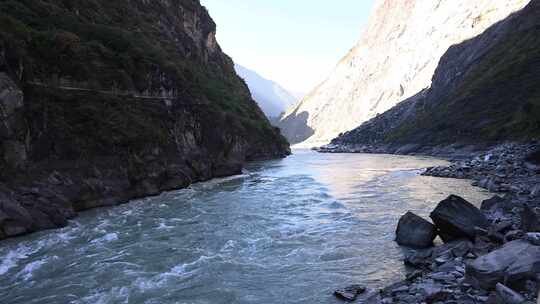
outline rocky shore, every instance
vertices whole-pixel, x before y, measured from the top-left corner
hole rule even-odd
[[[537,303],[540,275],[540,145],[536,143],[524,144],[502,144],[481,153],[474,153],[471,159],[454,161],[450,166],[428,168],[423,175],[450,178],[471,179],[475,185],[498,193],[494,197],[483,202],[479,208],[457,196],[451,196],[440,203],[430,215],[431,222],[409,212],[400,219],[396,232],[396,241],[401,245],[412,249],[403,262],[411,269],[405,279],[380,290],[370,290],[363,286],[354,285],[335,292],[336,298],[359,303],[483,303],[500,304]],[[325,147],[321,152],[337,152],[337,147]],[[361,152],[374,152],[371,148]]]

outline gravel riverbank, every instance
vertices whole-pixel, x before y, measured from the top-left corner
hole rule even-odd
[[[479,209],[458,196],[451,196],[439,204],[430,215],[431,223],[409,212],[401,218],[396,231],[397,243],[412,249],[403,261],[411,269],[405,279],[380,290],[370,290],[362,286],[354,285],[335,292],[338,298],[359,303],[494,303],[536,303],[540,277],[540,145],[536,143],[526,144],[502,144],[482,153],[475,153],[472,158],[455,161],[449,166],[428,168],[423,175],[448,178],[471,179],[475,185],[497,193],[494,197],[483,202]]]

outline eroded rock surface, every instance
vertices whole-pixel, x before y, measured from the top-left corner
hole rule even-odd
[[[216,25],[198,0],[158,1],[134,0],[104,1],[29,1],[7,0],[0,3],[0,239],[40,230],[63,226],[79,211],[97,207],[114,205],[138,198],[185,187],[195,182],[240,173],[245,161],[284,157],[290,152],[287,142],[269,122],[251,97],[246,85],[235,73],[232,60],[222,52],[215,39]]]

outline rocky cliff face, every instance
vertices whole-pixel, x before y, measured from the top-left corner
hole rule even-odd
[[[346,149],[403,153],[429,150],[435,146],[462,145],[474,146],[495,144],[504,141],[527,141],[540,139],[540,91],[538,87],[540,80],[540,54],[538,50],[540,44],[540,1],[533,0],[524,9],[493,25],[480,35],[450,48],[441,59],[432,80],[431,87],[408,99],[386,112],[337,138],[332,143]]]
[[[245,160],[283,157],[289,153],[288,145],[277,129],[273,128],[251,97],[245,83],[235,75],[232,61],[220,49],[215,39],[215,25],[198,0],[170,0],[166,1],[128,0],[112,1],[6,0],[0,2],[0,239],[38,230],[62,226],[80,210],[116,204],[135,198],[184,187],[194,182],[239,173]]]
[[[280,125],[285,135],[294,143],[306,141],[306,145],[312,146],[328,142],[342,132],[348,131],[391,108],[401,101],[417,94],[430,86],[432,77],[442,55],[453,45],[474,37],[485,31],[490,26],[525,6],[529,0],[482,0],[478,1],[460,0],[421,0],[417,1],[405,0],[377,0],[370,21],[359,43],[342,59],[328,79],[318,87],[285,116]]]

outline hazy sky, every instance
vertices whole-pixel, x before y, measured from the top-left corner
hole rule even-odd
[[[217,39],[224,51],[238,63],[257,72],[263,76],[279,83],[289,91],[307,93],[327,77],[330,72],[337,63],[357,41],[370,13],[373,0],[340,0],[336,1],[320,0],[201,0],[202,4],[208,8],[210,14],[217,24]]]

